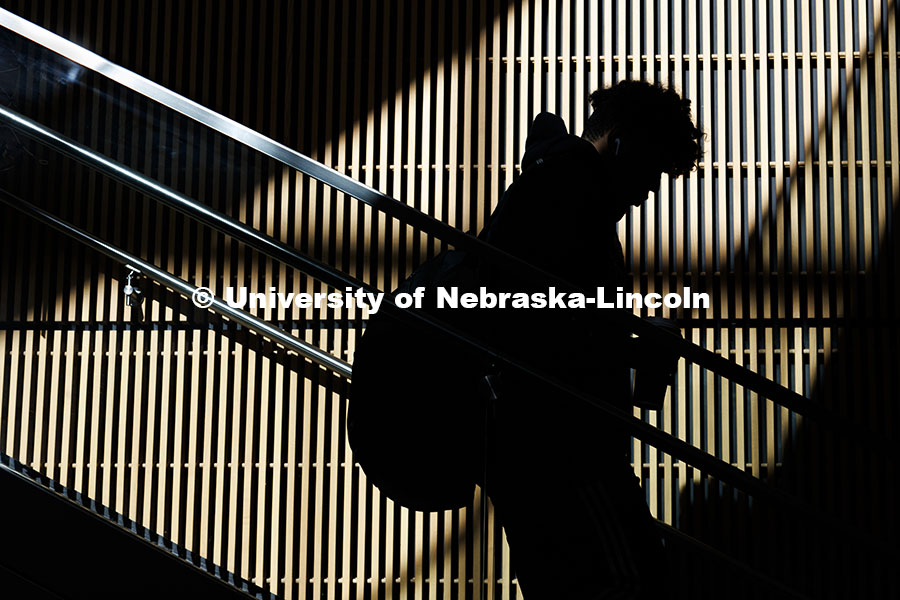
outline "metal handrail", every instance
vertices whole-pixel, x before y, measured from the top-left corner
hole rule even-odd
[[[139,271],[150,279],[185,296],[191,296],[198,288],[151,264],[112,245],[5,191],[0,188],[0,200],[43,223],[56,229],[108,257],[128,267]],[[324,353],[316,347],[290,336],[247,313],[233,308],[215,298],[208,308],[243,325],[250,330],[268,337],[320,365],[347,377],[351,376],[352,367],[347,363]],[[703,543],[664,523],[656,521],[665,536],[673,536],[703,553],[711,556],[776,590],[785,597],[803,599],[801,595],[768,576],[710,546]],[[7,459],[13,464],[14,459]]]
[[[84,579],[76,583],[63,577],[57,581],[73,590],[64,597],[133,597],[120,584],[143,586],[142,578],[148,575],[147,563],[133,559],[153,556],[163,559],[153,563],[158,567],[168,563],[193,574],[212,586],[201,596],[194,585],[191,591],[173,584],[168,590],[176,589],[181,597],[207,597],[250,600],[278,600],[277,596],[234,573],[166,537],[168,532],[154,530],[100,503],[86,494],[49,478],[0,450],[0,486],[3,490],[0,506],[9,520],[20,519],[12,504],[33,512],[28,517],[27,535],[42,542],[30,545],[31,551],[37,547],[44,552],[39,558],[29,551],[20,557],[20,544],[4,552],[2,559],[7,559],[15,552],[17,560],[34,561],[34,565],[54,565],[39,570],[48,582],[75,568]],[[83,537],[62,541],[73,533],[60,526],[60,515],[45,515],[46,504],[39,502],[39,507],[23,504],[21,500],[33,491],[73,517],[69,509],[74,509],[86,517],[78,528],[81,533],[87,528],[93,534],[110,541],[107,532],[115,530],[119,547],[96,544],[95,540]],[[104,578],[112,567],[109,560],[102,559],[104,553],[116,563],[113,578],[117,585]],[[9,570],[1,563],[0,570],[4,575],[4,589],[9,593]],[[87,588],[80,585],[87,581],[98,586],[96,594],[90,594]],[[76,539],[85,544],[82,554],[73,543]],[[62,598],[55,593],[40,594],[39,598]],[[23,597],[13,578],[14,597]],[[55,565],[64,555],[67,565]],[[6,539],[15,539],[5,526]],[[54,546],[48,556],[44,546]],[[138,593],[137,597],[151,597],[146,593]],[[162,574],[172,576],[173,571]]]
[[[336,288],[351,286],[373,292],[378,290],[292,248],[145,176],[8,108],[0,106],[0,120],[39,142],[106,174],[139,192],[151,196],[223,233],[227,234],[277,260],[291,265]],[[756,373],[662,329],[623,309],[598,309],[586,313],[598,319],[614,319],[619,324],[649,341],[760,394],[805,417],[810,418],[860,445],[890,455],[900,454],[896,447],[881,436],[867,429],[843,420],[806,398]],[[573,285],[474,237],[451,228],[455,237],[466,242],[458,245],[518,273],[522,273],[534,280],[543,280],[565,290],[578,290]],[[424,322],[466,345],[472,341],[436,320],[420,314],[399,309],[386,297],[388,312],[397,317],[414,321],[415,326],[422,327]],[[481,351],[506,363],[514,362],[509,356],[501,358],[496,352],[482,347]],[[378,193],[392,203],[408,208],[400,203]],[[410,209],[423,218],[423,213]],[[597,406],[598,401],[588,401]]]
[[[718,549],[691,536],[676,528],[656,519],[656,525],[662,536],[668,540],[688,546],[695,551],[700,552],[751,578],[755,579],[768,587],[769,593],[775,592],[777,597],[795,600],[809,600],[808,596],[802,594],[778,580],[754,568],[746,563],[727,554]],[[767,596],[768,599],[774,596]]]
[[[575,291],[577,287],[508,254],[489,244],[390,197],[216,112],[172,91],[6,10],[0,8],[0,25],[52,51],[156,102],[348,195],[353,197],[398,220],[457,248],[471,252],[511,271],[540,279],[561,288]],[[715,353],[669,333],[623,309],[605,309],[597,312],[597,318],[614,318],[629,330],[693,362],[767,398],[796,413],[846,433],[851,430],[846,421],[831,414],[805,397]],[[864,445],[877,443],[871,431],[860,429],[858,433],[850,433],[854,440]],[[891,446],[884,444],[879,450],[884,451]]]
[[[79,56],[79,60],[33,38],[25,36],[69,58],[280,162],[360,200],[387,214],[453,245],[520,272],[538,275],[567,289],[575,288],[475,238],[391,198],[334,170],[145,79],[61,38]],[[369,287],[348,277],[344,278],[322,263],[296,253],[271,238],[244,226],[241,235],[235,235],[223,220],[227,218],[164,187],[57,134],[44,138],[24,129],[37,124],[11,111],[0,109],[4,119],[36,139],[76,159],[100,170],[131,187],[165,202],[171,206],[278,259],[257,245],[269,246],[277,254],[289,253],[292,265],[299,261],[326,283],[331,280],[365,289]],[[618,315],[633,332],[646,336],[705,368],[724,376],[779,403],[793,411],[834,426],[836,419],[802,396],[707,350],[664,332],[626,311],[617,309]],[[766,485],[746,473],[612,407],[601,405],[601,409],[624,423],[634,436],[652,442],[659,448],[700,467],[721,480],[758,495],[765,495],[815,518],[821,516],[792,497]],[[32,205],[1,190],[3,201],[80,241],[111,258],[137,268],[151,279],[181,294],[191,296],[198,288],[142,260],[102,241]],[[349,364],[213,297],[211,309],[327,368],[349,378],[353,370]],[[0,25],[16,31],[9,23],[16,20],[47,37],[54,35],[0,8]],[[547,378],[567,393],[596,405],[598,401]],[[851,437],[872,442],[871,432],[851,431]],[[528,369],[494,352],[494,357],[519,368]],[[840,527],[846,535],[859,539],[857,530]],[[429,324],[456,336],[460,335],[436,322]],[[176,205],[186,200],[193,205],[192,211]],[[840,430],[847,431],[848,423],[840,423]],[[157,96],[147,93],[147,88],[159,92]],[[252,243],[244,239],[245,234],[254,239]],[[482,345],[482,351],[492,352]],[[683,453],[693,455],[689,460]]]
[[[139,75],[4,9],[0,9],[0,25],[72,61],[185,116],[354,198],[358,199],[404,224],[412,226],[444,242],[484,258],[513,272],[541,280],[565,290],[577,291],[577,287],[537,268],[482,241],[312,159],[245,126]],[[726,358],[680,337],[669,333],[624,309],[604,309],[592,312],[597,319],[614,319],[628,330],[673,353],[762,396],[802,416],[863,447],[892,456],[900,456],[897,446],[882,435],[860,424],[851,422],[800,394]],[[327,274],[321,279],[328,283]]]
[[[166,287],[190,298],[201,289],[142,259],[106,242],[34,205],[19,198],[5,190],[0,189],[0,201],[47,225],[56,229],[91,248]],[[213,295],[208,308],[258,334],[263,335],[319,365],[348,378],[352,375],[352,368],[350,364],[323,351],[318,347],[292,336],[247,312],[233,307]]]
[[[875,546],[881,553],[894,554],[897,550],[883,541],[840,523],[836,523],[822,511],[707,453],[619,409],[499,352],[444,325],[439,321],[420,312],[400,309],[387,296],[381,306],[407,322],[419,326],[436,327],[476,351],[500,363],[526,373],[554,387],[569,396],[590,404],[620,423],[628,433],[744,492],[774,501],[799,515],[830,526],[839,533],[854,541]],[[75,158],[139,191],[207,224],[219,224],[223,232],[278,260],[297,268],[297,262],[308,263],[323,271],[326,276],[363,289],[373,288],[300,253],[281,242],[207,207],[203,206],[104,157],[94,164],[87,157],[97,157],[95,152],[82,148]],[[85,232],[0,188],[0,200],[29,215],[84,242],[112,258],[142,269],[168,287],[186,295],[192,294],[197,288]],[[239,311],[227,315],[277,342],[290,344],[291,336],[267,324],[263,327]],[[328,368],[337,368],[342,361],[322,360],[330,355],[312,353],[299,343],[286,346]],[[54,133],[51,140],[66,141],[74,146],[65,151],[69,156],[77,145]],[[234,310],[220,301],[216,308]],[[0,108],[0,115],[10,111]]]
[[[5,120],[24,133],[114,179],[232,237],[270,257],[307,273],[335,288],[350,286],[374,293],[375,288],[301,253],[281,242],[219,212],[198,203],[93,151],[0,106],[0,121]],[[385,296],[380,309],[414,327],[435,329],[494,363],[504,364],[528,373],[568,394],[594,406],[622,424],[630,434],[654,445],[691,464],[699,465],[708,473],[741,489],[759,495],[775,493],[775,489],[749,474],[597,398],[593,397],[461,333],[424,312],[399,309],[389,296]],[[0,199],[43,220],[48,213],[28,204],[1,189]],[[54,217],[45,222],[57,228],[61,222],[64,230],[72,226]],[[98,240],[98,244],[111,247]]]
[[[6,190],[0,189],[0,201],[80,242],[131,269],[137,270],[150,279],[186,297],[192,297],[197,287],[113,245],[108,243],[38,207],[17,197]],[[314,346],[296,338],[244,311],[233,308],[214,297],[207,308],[238,323],[258,334],[263,335],[321,366],[349,378],[353,376],[351,365],[326,353]],[[700,551],[726,563],[776,590],[785,597],[802,598],[800,594],[776,580],[664,523],[656,521],[665,535],[674,536]],[[775,499],[782,502],[778,491],[765,485],[762,481],[750,477],[758,490],[765,490],[765,495],[776,493]],[[695,462],[722,462],[690,446],[688,447],[699,453],[694,458]],[[801,513],[816,517],[815,512],[809,513],[808,508],[794,498],[781,494],[789,499]],[[849,530],[841,531],[857,540],[861,537],[857,531]],[[716,473],[710,468],[710,473],[727,482],[728,478]],[[630,417],[632,424],[646,425],[643,421]],[[656,436],[662,432],[650,426],[645,426]],[[670,451],[674,456],[679,457],[678,452]],[[881,541],[876,541],[875,545],[882,545]],[[863,538],[866,543],[871,541]]]

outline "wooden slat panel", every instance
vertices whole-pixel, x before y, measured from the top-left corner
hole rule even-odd
[[[619,79],[642,77],[671,84],[685,93],[707,135],[702,168],[658,193],[619,227],[634,288],[665,293],[688,285],[719,294],[712,311],[678,314],[688,337],[886,434],[896,430],[896,408],[887,400],[896,389],[891,322],[881,331],[846,333],[843,317],[896,318],[895,283],[900,274],[891,245],[900,190],[896,5],[882,0],[809,4],[729,0],[705,5],[638,2],[364,3],[344,2],[221,6],[165,3],[4,3],[125,64],[462,229],[478,229],[516,174],[532,116],[542,109],[557,110],[576,134],[584,127],[586,92]],[[472,597],[521,596],[490,507],[479,503],[455,513],[414,515],[382,499],[353,464],[343,433],[342,394],[248,339],[179,310],[165,295],[147,299],[145,323],[132,323],[121,297],[123,271],[55,239],[41,248],[26,244],[28,263],[12,239],[3,244],[2,283],[17,293],[0,299],[3,448],[45,473],[167,534],[185,547],[286,597]],[[108,111],[89,89],[79,87],[37,109],[47,121],[198,198],[387,290],[426,257],[434,240],[374,214],[372,210],[152,108],[129,112],[125,98]],[[827,455],[865,474],[887,466],[832,446],[787,411],[684,361],[661,414],[634,413],[761,478],[801,470],[793,485],[831,510],[856,515],[865,504],[839,488],[841,477],[806,457]],[[65,216],[218,293],[239,284],[312,292],[324,289],[98,177],[67,165],[57,183],[74,192],[58,205]],[[718,483],[651,447],[634,444],[635,470],[646,483],[653,514],[692,530],[746,532],[755,525],[748,508],[696,503]],[[260,313],[344,358],[351,358],[363,316],[353,311],[265,310]],[[749,554],[774,563],[781,557],[754,541]],[[870,382],[862,404],[850,399],[862,372]],[[858,517],[865,527],[876,527],[877,507]],[[815,543],[790,537],[785,555]],[[53,94],[52,82],[42,81],[28,93]],[[52,181],[34,187],[51,199]],[[33,323],[53,321],[45,333]]]

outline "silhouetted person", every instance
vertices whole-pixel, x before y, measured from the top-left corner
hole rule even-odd
[[[657,582],[664,576],[662,545],[628,458],[629,436],[596,409],[526,375],[509,370],[502,373],[502,392],[496,408],[488,455],[486,489],[505,528],[517,577],[525,598],[658,598]],[[659,188],[661,173],[676,177],[693,170],[700,156],[699,133],[690,116],[690,102],[672,90],[638,81],[625,81],[591,94],[592,112],[582,138],[568,134],[562,120],[548,112],[536,116],[528,138],[520,177],[508,188],[481,237],[496,246],[589,292],[605,286],[608,300],[619,286],[627,287],[623,255],[615,223]],[[629,369],[649,349],[635,348],[629,333],[613,323],[600,329],[585,319],[590,309],[484,309],[477,320],[480,338],[623,410],[630,412]],[[479,268],[479,281],[494,291],[546,292],[548,284],[521,279],[484,263]]]
[[[348,440],[369,481],[394,501],[413,510],[445,510],[470,505],[476,480],[484,485],[506,530],[519,583],[528,600],[547,598],[653,598],[653,579],[662,575],[661,543],[628,459],[629,435],[604,419],[600,410],[512,368],[501,371],[499,400],[491,401],[476,389],[488,366],[463,345],[452,343],[441,332],[419,329],[380,312],[371,319],[356,350],[348,416]],[[582,139],[568,134],[562,119],[544,112],[533,121],[519,178],[508,188],[480,238],[592,294],[601,285],[613,297],[616,286],[626,287],[624,261],[615,223],[659,187],[662,172],[676,177],[692,170],[699,157],[699,132],[690,118],[690,103],[673,91],[641,82],[623,82],[591,94],[593,110]],[[590,308],[478,309],[436,309],[434,288],[456,286],[471,292],[484,285],[494,291],[547,293],[547,282],[516,277],[465,252],[446,251],[419,267],[396,291],[408,293],[421,286],[429,290],[423,309],[455,328],[625,411],[630,410],[629,367],[655,361],[653,348],[635,348],[629,333],[613,320],[598,328]]]

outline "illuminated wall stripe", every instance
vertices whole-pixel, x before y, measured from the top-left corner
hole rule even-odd
[[[664,181],[661,192],[619,225],[635,290],[666,293],[689,285],[714,297],[709,315],[679,313],[685,336],[887,435],[897,435],[898,257],[894,236],[900,199],[897,10],[892,0],[850,0],[825,3],[719,0],[714,3],[605,1],[412,3],[308,2],[271,3],[57,2],[2,2],[11,10],[461,229],[478,229],[518,170],[530,118],[541,110],[557,110],[577,134],[588,116],[585,95],[598,85],[636,76],[671,84],[687,95],[706,134],[702,166],[683,181]],[[491,512],[482,532],[481,504],[441,515],[412,514],[380,496],[353,462],[344,435],[344,388],[263,343],[201,323],[167,296],[149,297],[144,307],[156,327],[128,327],[121,291],[124,273],[55,235],[3,212],[0,313],[0,444],[4,451],[283,597],[517,597],[507,549]],[[175,187],[385,290],[441,246],[355,202],[180,120],[145,107],[160,129],[134,130],[126,144],[110,145],[109,132],[134,126],[126,111],[105,110],[84,92],[34,107],[42,121],[68,132],[89,121],[85,141]],[[887,459],[844,448],[773,403],[684,361],[662,413],[642,415],[654,424],[869,531],[897,533],[896,488]],[[221,289],[230,283],[313,292],[322,286],[81,168],[65,164],[54,181],[37,182],[30,189],[64,216],[184,277]],[[758,530],[781,531],[778,518],[748,505],[700,471],[648,446],[634,444],[634,464],[655,516],[818,595],[853,590],[843,551],[792,525],[774,547]],[[347,360],[363,324],[357,311],[276,310],[264,315]],[[875,559],[853,570],[872,596],[893,591]],[[712,596],[717,574],[685,561],[680,582]],[[482,536],[486,540],[487,570],[482,572]],[[187,153],[171,151],[183,137]]]

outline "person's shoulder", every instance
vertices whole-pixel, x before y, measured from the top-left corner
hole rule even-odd
[[[529,169],[523,172],[520,178],[525,187],[541,188],[548,185],[561,192],[565,190],[572,191],[573,187],[594,186],[600,173],[599,155],[590,143],[576,136],[569,135],[565,141],[558,144],[554,151],[539,160]]]
[[[526,173],[536,167],[540,167],[552,162],[558,167],[561,160],[572,159],[573,155],[586,155],[594,150],[592,145],[581,138],[569,133],[563,119],[554,113],[542,112],[535,117],[531,125],[525,144],[525,150],[522,160],[522,172]]]
[[[554,113],[546,112],[541,112],[533,119],[526,141],[525,150],[527,152],[535,146],[555,138],[568,135],[568,131],[563,119]]]

